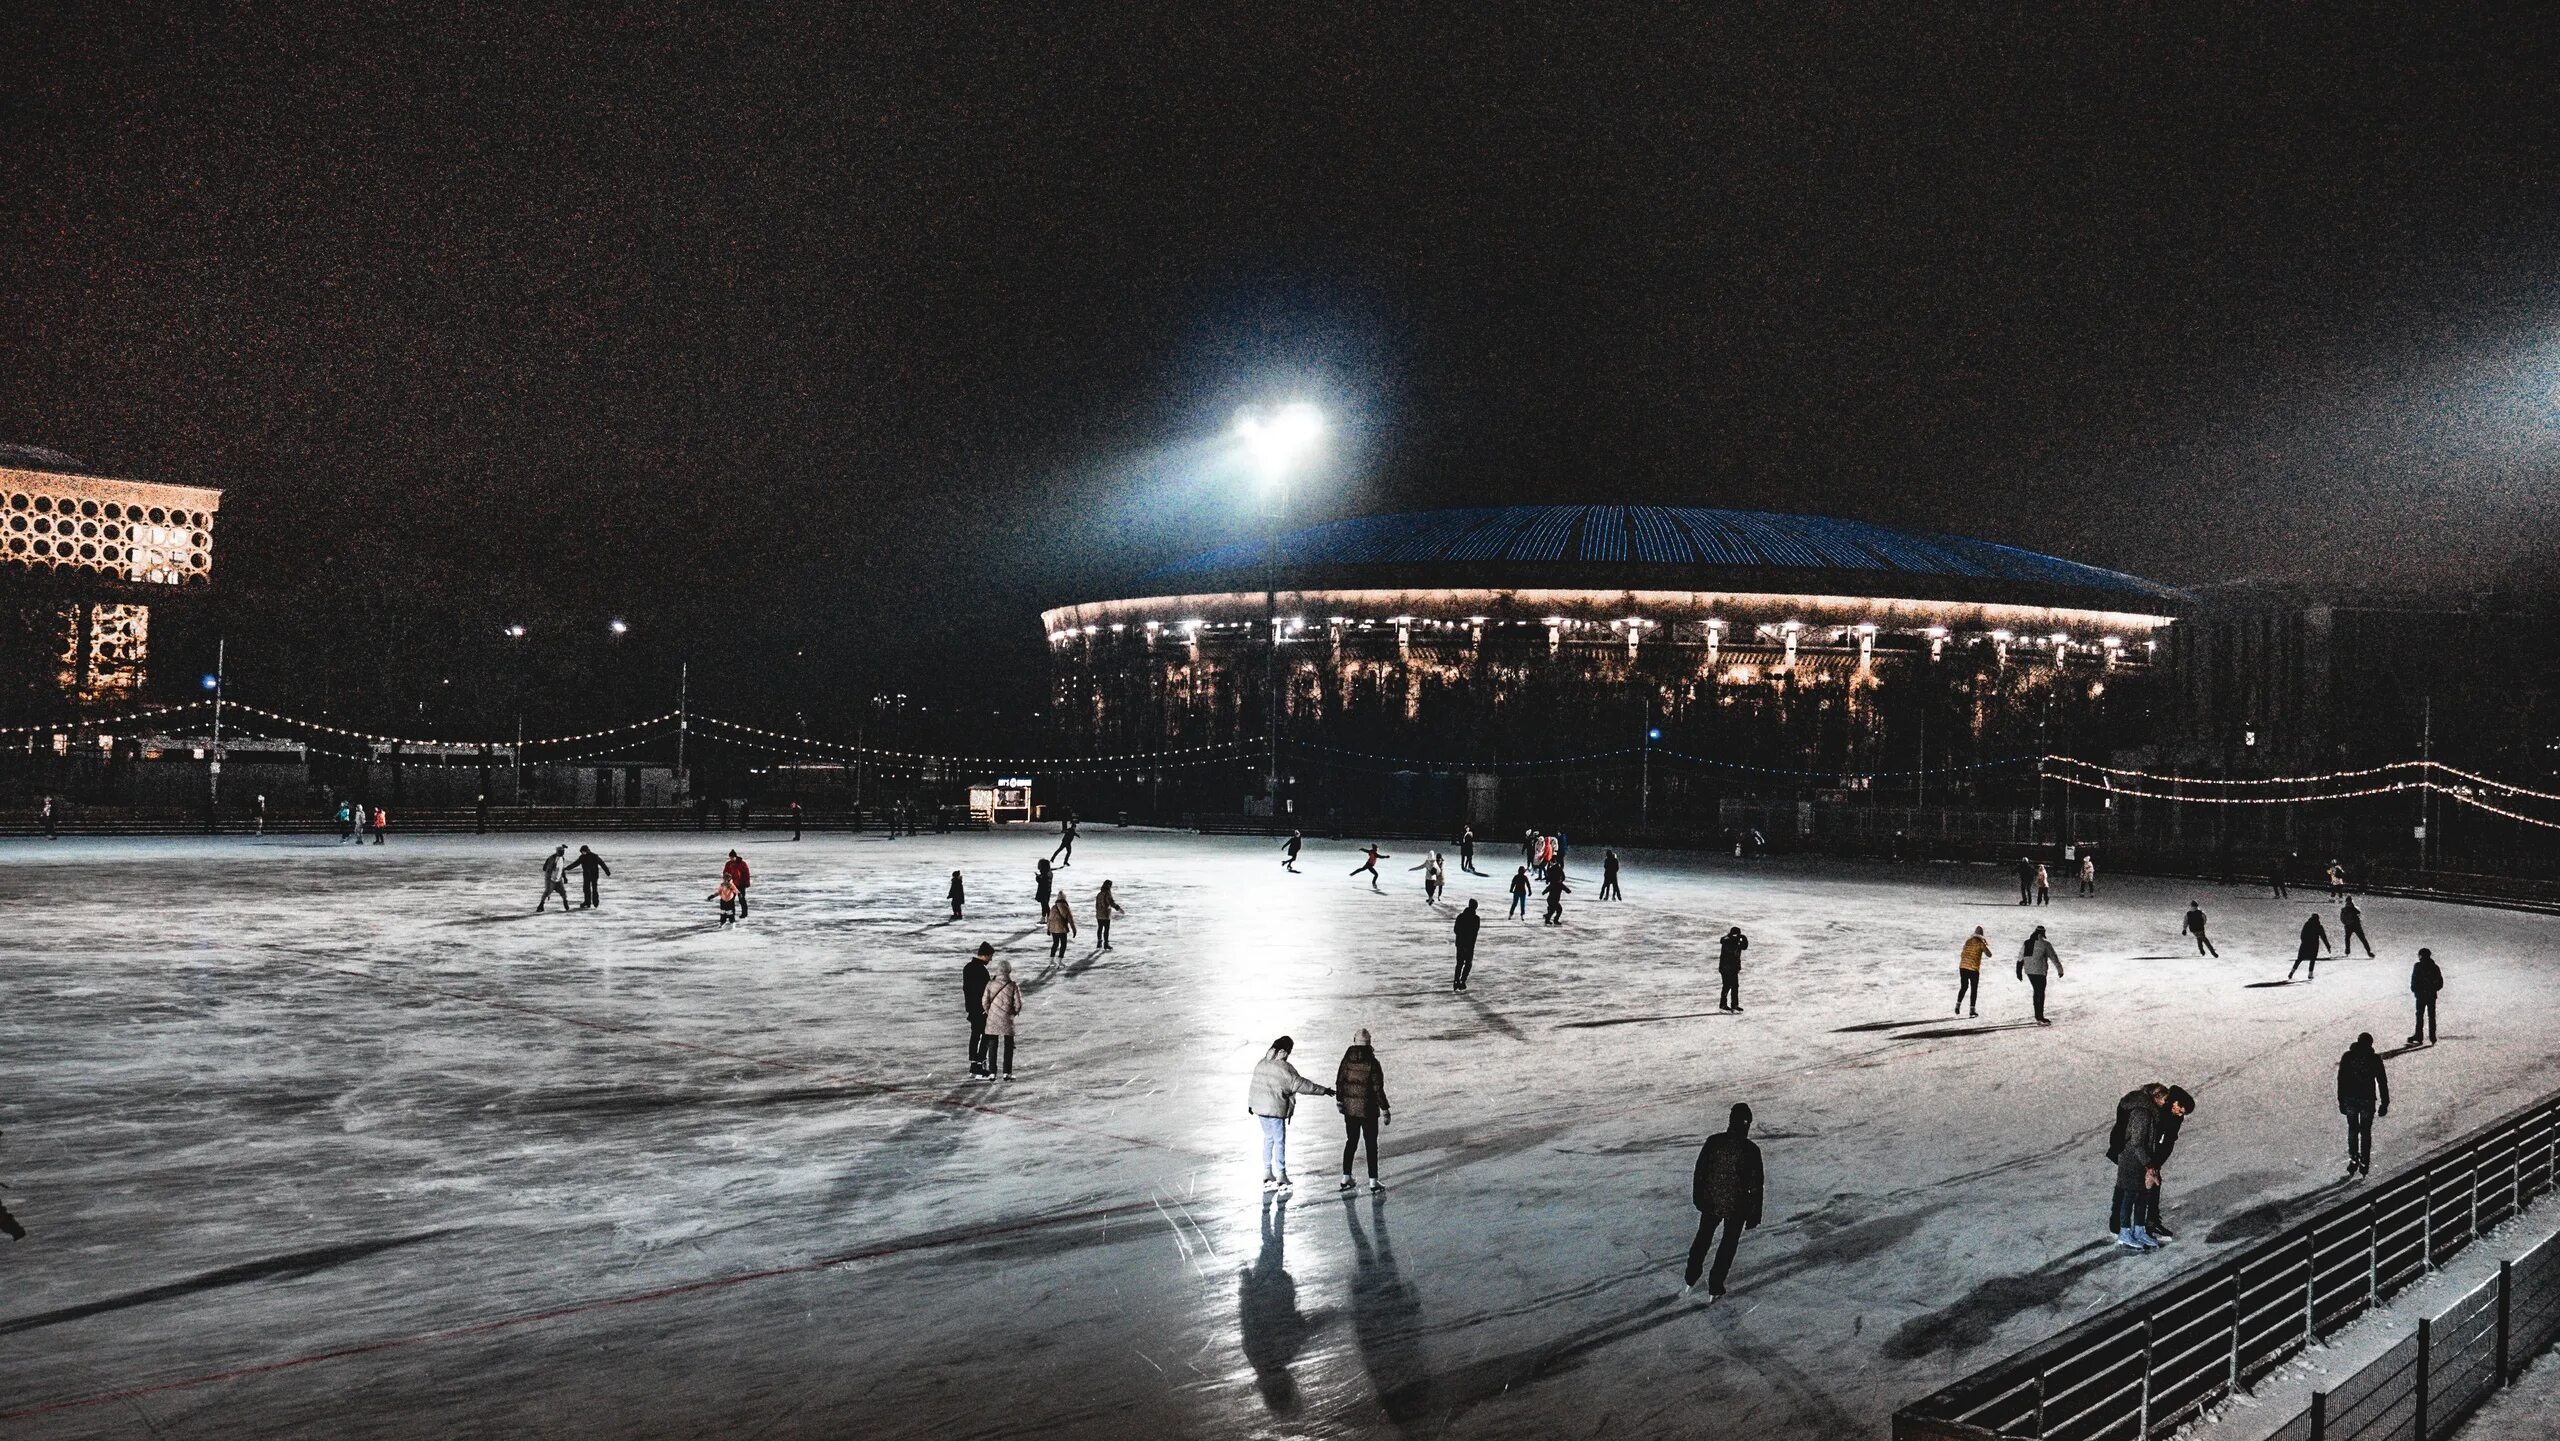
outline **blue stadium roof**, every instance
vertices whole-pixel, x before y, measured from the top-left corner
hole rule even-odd
[[[1980,601],[2176,612],[2190,599],[2175,587],[2029,550],[1966,537],[1901,531],[1857,521],[1802,515],[1691,507],[1525,506],[1444,510],[1349,519],[1288,532],[1278,540],[1285,588],[1582,588],[1755,591]],[[1155,571],[1140,580],[1144,587],[1260,589],[1265,547],[1257,540],[1223,547]]]

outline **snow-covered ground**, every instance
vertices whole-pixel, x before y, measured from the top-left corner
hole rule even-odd
[[[1064,876],[1081,917],[1106,876],[1129,909],[1110,950],[1047,966],[1027,892],[1047,835],[752,839],[754,916],[722,933],[706,900],[731,835],[589,837],[614,866],[600,913],[533,916],[535,839],[14,842],[0,847],[0,1179],[32,1238],[0,1252],[0,1437],[1327,1435],[1881,1435],[1893,1408],[2211,1252],[2265,1235],[2342,1190],[2330,1066],[2359,1028],[2397,1048],[2414,946],[2434,945],[2448,975],[2442,1046],[2392,1060],[2395,1106],[2376,1137],[2381,1167],[2560,1086],[2552,918],[2386,899],[2365,906],[2383,959],[2325,963],[2316,984],[2273,987],[2317,898],[2116,878],[2029,915],[1999,872],[1631,855],[1624,904],[1595,904],[1597,855],[1583,855],[1565,929],[1503,920],[1501,855],[1451,888],[1490,915],[1472,991],[1449,992],[1448,913],[1425,909],[1405,845],[1374,896],[1342,847],[1318,845],[1292,878],[1266,843],[1095,829]],[[1320,1081],[1359,1026],[1374,1031],[1394,1102],[1383,1197],[1336,1198],[1339,1125],[1310,1097],[1294,1137],[1295,1199],[1259,1194],[1244,1077],[1276,1033]],[[1770,1178],[1767,1222],[1742,1246],[1733,1296],[1704,1312],[1676,1302],[1694,1150],[1736,1099],[1754,1105]],[[2103,1138],[2118,1093],[2157,1076],[2200,1094],[2169,1179],[2172,1250],[2135,1259],[2106,1244]],[[994,940],[1028,981],[1016,1083],[969,1082],[956,976],[979,939]],[[2030,920],[2050,925],[2067,967],[2042,1030],[2007,967]],[[1998,946],[1980,1021],[1950,1018],[1958,942],[1979,923]],[[1752,935],[1741,1016],[1716,1012],[1712,938],[1736,922]],[[2190,894],[2211,910],[2222,959],[2197,959],[2177,931]],[[970,919],[948,924],[941,895],[955,867],[970,877]]]
[[[2560,1352],[2546,1352],[2506,1391],[2490,1399],[2456,1435],[2459,1441],[2549,1441],[2560,1434]]]

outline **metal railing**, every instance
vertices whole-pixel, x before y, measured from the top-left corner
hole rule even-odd
[[[2065,1441],[2132,1441],[2166,1434],[2222,1398],[2246,1388],[2304,1348],[2354,1321],[2553,1189],[2560,1150],[2560,1095],[2554,1095],[2481,1129],[2351,1199],[2229,1258],[2214,1262],[1906,1407],[1892,1418],[1896,1441],[1978,1441],[1994,1437]],[[2442,1374],[2448,1387],[2467,1385],[2474,1374],[2436,1356],[2469,1357],[2477,1347],[2476,1315],[2409,1340],[2399,1371],[2377,1362],[2382,1379],[2334,1404],[2363,1418],[2351,1432],[2324,1425],[2323,1438],[2365,1434],[2372,1403],[2396,1409],[2405,1421],[2427,1405],[2400,1376]],[[2537,1302],[2550,1312],[2545,1325],[2560,1324],[2560,1296]]]

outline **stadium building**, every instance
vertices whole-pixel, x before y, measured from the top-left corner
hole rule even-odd
[[[2145,739],[2160,634],[2189,608],[2185,593],[2141,578],[1992,542],[1811,516],[1679,507],[1544,506],[1436,511],[1345,520],[1214,550],[1143,576],[1129,594],[1046,611],[1060,748],[1095,757],[1234,743],[1233,764],[1114,775],[1082,786],[1087,808],[1265,812],[1266,670],[1279,676],[1280,807],[1293,814],[1508,817],[1528,806],[1555,820],[1613,800],[1695,826],[1702,801],[1889,786],[1979,796],[2002,762],[2047,746],[2102,752]]]

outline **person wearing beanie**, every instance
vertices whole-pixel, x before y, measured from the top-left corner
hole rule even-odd
[[[1378,1138],[1380,1126],[1391,1123],[1390,1105],[1384,1083],[1383,1070],[1374,1053],[1369,1030],[1358,1029],[1338,1066],[1334,1092],[1347,1131],[1339,1190],[1349,1191],[1356,1185],[1351,1170],[1364,1138],[1367,1146],[1368,1187],[1372,1191],[1384,1190],[1378,1176]]]
[[[996,1074],[1001,1041],[1001,1080],[1013,1080],[1015,1018],[1022,1009],[1022,993],[1011,972],[1009,962],[998,960],[994,965],[992,978],[985,989],[983,1006],[985,1031],[984,1066],[989,1075]]]
[[[1724,1295],[1741,1230],[1756,1228],[1762,1217],[1764,1174],[1760,1151],[1747,1137],[1753,1117],[1749,1105],[1737,1102],[1730,1110],[1727,1130],[1707,1139],[1698,1155],[1693,1174],[1693,1202],[1701,1217],[1689,1250],[1682,1296],[1694,1294],[1704,1269],[1710,1300]],[[1723,1228],[1711,1271],[1704,1263],[1710,1243]]]

